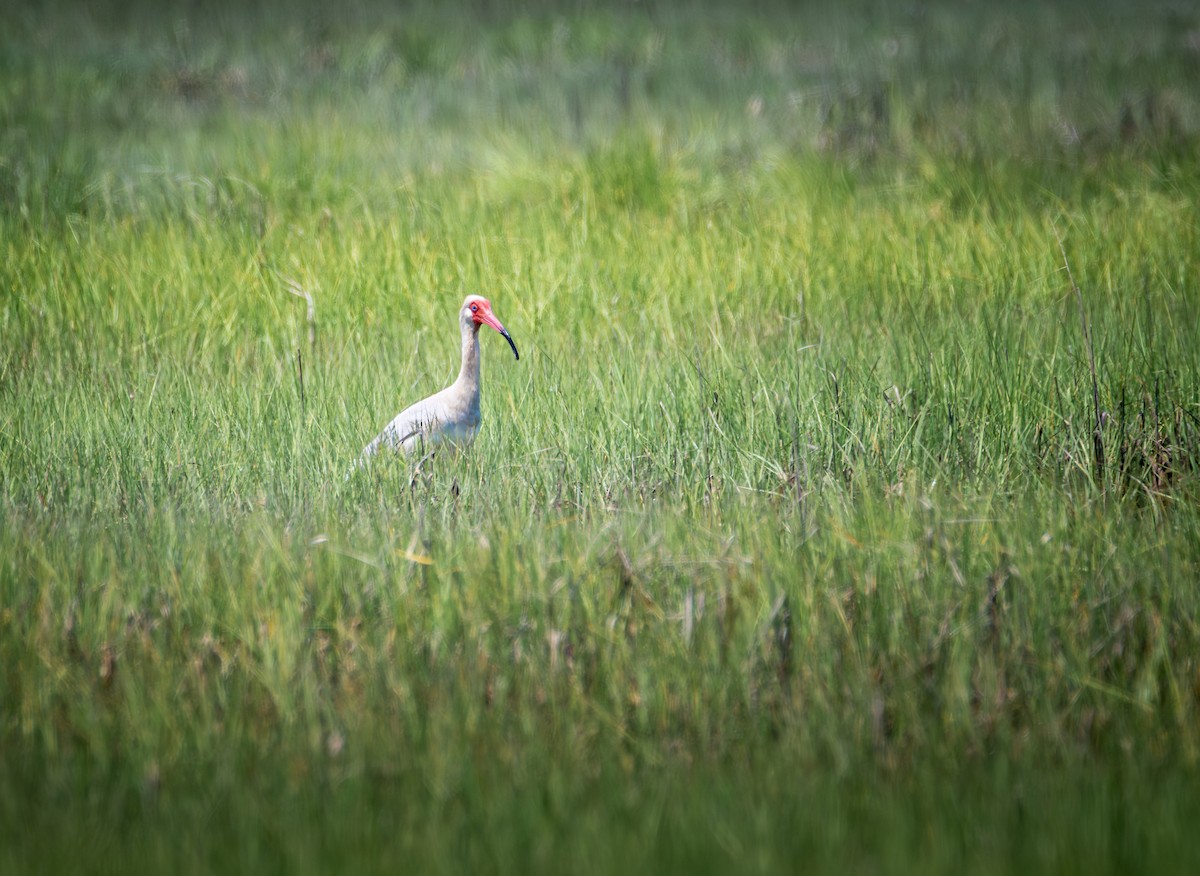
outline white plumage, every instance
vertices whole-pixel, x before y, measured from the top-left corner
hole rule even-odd
[[[489,325],[506,338],[518,360],[519,354],[512,338],[493,313],[488,299],[477,295],[468,295],[458,313],[462,342],[461,366],[457,379],[448,387],[412,405],[401,412],[365,447],[356,463],[356,467],[365,465],[378,453],[385,450],[398,451],[408,455],[429,450],[443,442],[459,445],[469,443],[475,436],[480,426],[480,353],[478,332],[481,325]]]

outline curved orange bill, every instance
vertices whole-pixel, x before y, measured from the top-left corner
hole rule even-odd
[[[515,358],[519,361],[519,353],[515,344],[508,332],[500,322],[493,314],[489,308],[481,308],[477,316],[478,321],[485,323],[500,333],[508,342],[514,353]]]

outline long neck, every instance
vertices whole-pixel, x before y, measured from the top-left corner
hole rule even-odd
[[[468,393],[478,394],[480,379],[480,352],[478,336],[478,327],[471,319],[463,319],[460,323],[462,342],[461,369],[455,384]]]

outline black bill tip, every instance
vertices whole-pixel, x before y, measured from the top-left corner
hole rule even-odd
[[[515,359],[519,360],[519,353],[514,341],[506,330],[502,330],[501,333],[505,339],[506,339],[513,351]]]

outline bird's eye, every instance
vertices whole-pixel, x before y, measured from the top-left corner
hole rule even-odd
[[[476,304],[472,304],[470,308],[472,312],[477,312],[478,310],[478,305]]]

